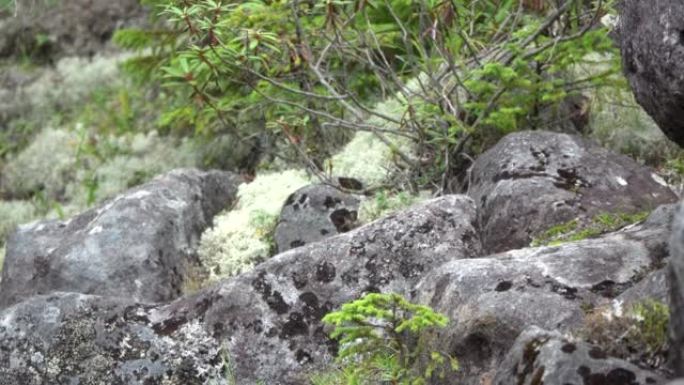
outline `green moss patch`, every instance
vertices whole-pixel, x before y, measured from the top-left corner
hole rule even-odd
[[[531,247],[546,246],[552,246],[575,241],[596,237],[609,232],[616,231],[628,225],[640,222],[647,218],[650,212],[640,212],[635,214],[623,213],[602,213],[597,215],[587,222],[584,223],[577,219],[572,220],[552,227],[545,231],[531,241]]]
[[[669,308],[666,304],[650,299],[644,300],[625,307],[620,301],[616,301],[610,306],[593,309],[586,316],[584,329],[578,333],[589,342],[596,345],[604,352],[609,355],[656,368],[664,364],[666,358],[668,346],[668,328],[670,313]]]

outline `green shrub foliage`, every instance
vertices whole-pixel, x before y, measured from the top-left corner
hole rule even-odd
[[[587,88],[609,85],[619,67],[619,55],[598,19],[612,10],[609,2],[598,0],[574,0],[535,2],[511,0],[430,0],[284,1],[146,0],[159,10],[157,28],[148,31],[124,30],[117,33],[114,40],[125,47],[137,49],[150,48],[127,64],[131,72],[148,74],[175,90],[178,97],[163,113],[162,121],[169,125],[190,126],[200,133],[230,132],[240,138],[260,135],[288,146],[312,168],[322,168],[320,160],[339,147],[339,132],[369,131],[391,145],[393,134],[412,139],[418,158],[400,152],[396,160],[422,177],[418,183],[426,185],[438,181],[446,189],[446,176],[464,171],[468,158],[504,134],[519,129],[554,128],[560,120],[570,120],[581,131],[584,111],[563,110],[563,103]],[[572,76],[574,67],[585,63],[589,53],[605,53],[604,71],[584,78]],[[394,97],[401,105],[401,114],[388,114],[374,107],[378,101]]]
[[[386,383],[408,385],[426,384],[432,378],[443,378],[447,372],[458,370],[458,361],[454,358],[430,348],[430,331],[447,326],[448,320],[444,315],[435,312],[428,307],[411,303],[398,294],[386,294],[370,293],[358,300],[344,304],[340,310],[327,314],[322,321],[335,327],[330,337],[338,340],[341,346],[338,357],[341,368],[338,373],[318,376],[314,379],[314,383],[339,384],[369,384]]]

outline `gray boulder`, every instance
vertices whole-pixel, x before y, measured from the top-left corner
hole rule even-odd
[[[652,210],[662,204],[677,202],[677,197],[654,171],[638,164],[630,158],[615,154],[581,137],[564,134],[536,131],[510,134],[476,160],[471,171],[471,181],[468,194],[478,203],[482,240],[487,252],[500,252],[529,245],[532,239],[555,225],[575,219],[588,222],[596,215],[607,212],[631,213]]]
[[[345,193],[329,185],[318,184],[303,187],[288,197],[282,210],[275,231],[275,242],[279,253],[332,236],[349,231],[355,226],[358,216],[358,211],[360,202],[358,198],[350,194]]]
[[[668,270],[666,266],[650,273],[643,279],[620,295],[617,299],[627,306],[650,300],[661,302],[669,305],[669,296],[670,290],[668,276]]]
[[[117,1],[101,0],[72,0],[55,2],[47,0],[17,0],[16,15],[0,16],[0,57],[27,55],[39,60],[51,60],[56,57],[69,56],[91,56],[107,46],[115,30],[125,26],[143,25],[146,21],[147,13],[137,0],[121,0]]]
[[[644,370],[630,363],[608,356],[598,347],[570,339],[560,333],[546,331],[535,327],[531,327],[521,334],[503,362],[497,369],[493,384],[502,385],[576,384],[599,385],[637,385],[661,384],[666,381],[658,374]]]
[[[668,265],[670,258],[667,258],[659,262],[655,262],[652,267],[654,270],[646,274],[644,278],[621,294],[616,298],[627,306],[648,300],[653,300],[664,303],[669,304],[670,286],[668,275]],[[653,212],[645,222],[640,226],[666,229],[666,235],[672,232],[672,223],[679,206],[675,204],[661,206]],[[649,249],[654,250],[661,248],[660,255],[669,255],[669,244],[665,243],[662,238],[657,237],[653,239],[643,239],[645,242],[656,241],[650,244]]]
[[[329,364],[337,350],[336,344],[328,339],[326,331],[320,320],[325,314],[368,292],[394,292],[409,296],[421,278],[447,261],[481,255],[481,246],[474,227],[475,209],[473,201],[463,196],[447,196],[423,203],[408,210],[382,219],[347,233],[285,252],[260,265],[253,271],[223,282],[219,286],[196,297],[178,301],[164,308],[160,313],[173,325],[184,320],[201,318],[211,334],[224,341],[232,359],[238,384],[253,384],[262,381],[269,384],[302,384],[307,372]]]
[[[680,376],[684,376],[684,205],[681,205],[675,218],[673,224],[672,235],[670,241],[670,251],[671,255],[668,272],[668,276],[670,283],[670,305],[671,309],[670,324],[670,357],[676,374]]]
[[[520,249],[484,258],[456,260],[448,262],[426,275],[415,289],[416,301],[430,306],[446,315],[451,321],[447,329],[440,333],[438,348],[459,358],[462,368],[457,379],[450,379],[451,383],[477,385],[480,377],[496,369],[520,333],[531,325],[563,332],[576,332],[584,327],[587,308],[605,306],[644,277],[657,266],[661,266],[667,254],[668,227],[654,220],[628,230],[609,234],[597,239],[591,239],[550,247]]]
[[[149,306],[130,304],[122,310],[111,310],[107,302],[61,295],[36,298],[0,312],[0,353],[0,371],[8,383],[22,383],[28,365],[41,373],[52,369],[79,376],[82,383],[105,384],[128,384],[123,373],[138,374],[137,381],[150,378],[149,373],[161,373],[171,365],[173,374],[185,369],[190,376],[199,370],[211,372],[220,360],[210,361],[218,346],[222,346],[237,384],[303,384],[309,371],[322,368],[332,360],[338,346],[328,338],[320,319],[327,313],[367,292],[396,292],[408,296],[421,278],[447,261],[481,255],[481,246],[475,231],[475,204],[467,197],[449,196],[426,202],[409,210],[321,242],[310,244],[279,255],[260,265],[254,270],[169,304]],[[169,346],[194,351],[208,350],[199,357],[190,356],[188,361],[168,359],[161,363],[158,350]],[[184,339],[198,323],[203,327],[197,332],[202,342],[208,334],[217,342],[198,345]],[[33,357],[36,351],[59,351],[59,359],[53,366]],[[111,344],[111,357],[118,355],[118,360],[111,360],[107,349],[104,357],[91,353]],[[162,383],[158,377],[148,383]]]
[[[620,11],[619,40],[622,53],[624,72],[630,83],[636,99],[652,117],[666,135],[680,146],[684,145],[684,78],[682,74],[684,70],[684,3],[679,0],[646,1],[640,0],[625,0],[621,2]]]
[[[185,323],[172,331],[161,328],[154,321],[154,309],[128,300],[71,293],[55,293],[47,296],[39,296],[4,310],[0,315],[0,385],[88,384],[99,385],[141,385],[156,384],[179,385],[229,385],[228,378],[224,376],[227,364],[225,353],[215,339],[209,335],[197,320]]]
[[[201,233],[211,222],[213,216],[232,202],[235,197],[240,179],[233,174],[224,172],[203,172],[189,169],[173,171],[68,220],[51,220],[22,226],[8,238],[0,288],[0,307],[6,307],[30,296],[60,291],[127,297],[140,302],[168,301],[176,298],[182,293],[184,285],[189,284],[201,270],[196,250]]]

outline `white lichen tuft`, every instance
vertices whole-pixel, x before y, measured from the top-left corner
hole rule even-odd
[[[401,158],[396,154],[400,152],[409,157],[414,157],[413,143],[407,138],[389,133],[381,133],[387,141],[384,141],[372,132],[358,131],[350,142],[337,154],[328,160],[327,168],[336,176],[353,177],[370,186],[381,184],[395,171],[397,162]],[[383,115],[388,116],[396,120],[400,121],[406,110],[406,104],[398,97],[378,104],[375,110]],[[374,116],[366,122],[384,130],[401,130],[395,123]]]
[[[332,169],[334,175],[339,176],[353,177],[363,182],[368,185],[374,185],[386,180],[391,173],[394,167],[394,158],[392,149],[377,138],[372,133],[366,132],[359,132],[354,137],[344,148],[341,152],[334,156],[329,161],[328,167]]]
[[[233,209],[214,218],[214,226],[203,234],[200,244],[199,253],[204,265],[209,269],[212,280],[235,275],[252,268],[255,264],[269,258],[272,245],[268,233],[264,228],[265,223],[275,224],[274,218],[278,216],[287,197],[298,189],[311,183],[311,178],[302,171],[288,170],[283,172],[261,175],[252,182],[239,186],[237,206]]]

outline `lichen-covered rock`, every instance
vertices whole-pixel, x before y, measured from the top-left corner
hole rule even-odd
[[[228,363],[220,344],[209,334],[198,320],[187,322],[172,330],[161,328],[155,322],[153,307],[136,304],[129,299],[92,296],[73,293],[57,293],[36,297],[6,309],[0,313],[0,385],[84,384],[103,385],[143,385],[154,384],[177,385],[227,385],[232,382],[225,375]]]
[[[557,332],[546,331],[536,327],[531,327],[521,334],[503,362],[497,369],[492,383],[498,385],[582,384],[593,385],[657,385],[665,382],[661,375],[645,370],[625,361],[608,356],[600,347],[573,340]]]
[[[302,384],[305,372],[330,362],[337,346],[329,340],[320,319],[327,313],[367,292],[395,292],[408,296],[420,278],[446,261],[477,256],[481,253],[481,246],[474,227],[475,209],[473,201],[463,196],[448,196],[427,202],[346,233],[285,252],[257,266],[255,270],[226,281],[194,298],[179,301],[164,308],[170,325],[201,317],[212,335],[218,336],[225,342],[234,365],[234,374],[239,384],[255,384],[260,380],[269,384]]]
[[[589,219],[604,212],[634,213],[654,209],[662,204],[675,202],[677,198],[664,181],[650,169],[638,164],[628,157],[614,154],[583,138],[571,135],[537,131],[510,134],[478,158],[472,168],[472,179],[468,194],[478,203],[483,242],[488,252],[499,252],[528,245],[533,238],[554,226],[575,219]]]
[[[366,292],[391,291],[408,295],[422,276],[449,260],[474,257],[481,253],[481,246],[474,229],[475,207],[471,199],[459,196],[449,196],[427,202],[419,206],[346,233],[283,253],[258,266],[252,271],[166,305],[137,305],[126,299],[119,300],[70,294],[35,297],[5,310],[0,315],[0,384],[40,384],[35,378],[45,372],[67,383],[77,377],[84,383],[100,384],[157,383],[180,384],[181,374],[206,376],[186,383],[195,384],[222,366],[222,359],[218,352],[221,347],[237,384],[252,385],[261,382],[276,385],[305,383],[308,370],[322,368],[331,361],[337,347],[329,338],[320,319],[330,311]],[[161,382],[163,375],[176,377],[168,382]]]
[[[648,220],[636,226],[598,238],[550,247],[522,249],[482,258],[482,246],[476,230],[476,204],[464,196],[448,196],[426,202],[351,231],[277,255],[250,271],[168,304],[137,304],[132,300],[59,293],[29,299],[0,312],[0,384],[38,384],[45,378],[58,384],[71,382],[125,384],[166,383],[175,385],[188,376],[197,376],[189,384],[202,383],[226,367],[232,367],[230,379],[239,385],[256,384],[291,385],[304,383],[312,371],[323,369],[332,361],[338,347],[320,320],[327,313],[367,292],[395,292],[436,309],[451,318],[450,326],[436,336],[437,349],[457,356],[463,366],[457,377],[448,379],[449,383],[476,384],[499,369],[518,335],[531,325],[562,332],[574,332],[584,326],[586,306],[604,306],[661,265],[667,255],[668,217],[674,206],[657,209]],[[601,366],[589,366],[589,375],[600,375]]]
[[[70,55],[91,56],[107,46],[115,30],[124,26],[141,25],[145,23],[147,13],[137,0],[110,1],[106,0],[74,0],[54,2],[47,0],[17,0],[14,4],[16,8],[16,16],[12,15],[0,19],[0,56],[6,57],[11,56],[30,55],[35,59],[48,60],[58,56]]]
[[[635,284],[656,266],[661,266],[667,255],[668,226],[654,219],[631,229],[606,235],[600,238],[586,240],[550,247],[520,249],[483,258],[456,260],[446,263],[425,276],[415,289],[417,302],[429,305],[449,317],[451,323],[445,331],[440,333],[440,349],[458,356],[462,366],[459,379],[453,379],[452,383],[477,385],[477,378],[496,368],[518,335],[530,325],[564,332],[577,331],[584,326],[586,308],[609,305],[613,299]]]
[[[678,0],[665,0],[654,2],[639,0],[624,0],[620,7],[619,40],[623,58],[623,67],[637,100],[651,116],[669,138],[680,145],[684,145],[684,79],[681,75],[684,70],[684,10],[684,3]]]
[[[650,273],[643,279],[620,295],[617,299],[620,303],[628,306],[645,301],[650,300],[657,301],[663,303],[669,303],[669,297],[670,289],[667,271],[667,267],[664,267]]]
[[[684,205],[680,205],[678,212],[675,216],[672,227],[672,235],[670,241],[670,250],[671,256],[668,271],[668,275],[670,286],[670,305],[671,309],[670,326],[670,358],[676,374],[680,376],[684,376]]]
[[[618,296],[616,299],[623,307],[626,307],[646,301],[655,301],[666,304],[670,303],[670,294],[669,265],[670,257],[660,263],[656,263],[652,266],[655,270],[648,273],[634,285]],[[673,220],[679,206],[675,204],[661,206],[652,213],[642,226],[660,227],[666,229],[666,233],[671,233]],[[662,252],[669,254],[669,247],[663,243],[661,238],[657,243],[649,247],[654,250],[660,247],[668,249]]]
[[[157,178],[145,185],[127,192],[102,205],[68,220],[53,220],[22,226],[8,240],[0,292],[0,306],[5,307],[29,296],[60,291],[128,297],[141,302],[170,301],[180,295],[184,285],[194,271],[201,267],[196,251],[200,235],[213,216],[234,199],[239,181],[234,174],[223,172],[200,172],[196,170],[177,170]]]
[[[274,238],[278,252],[282,252],[332,236],[349,231],[354,228],[358,217],[359,199],[351,194],[345,193],[329,185],[317,184],[304,187],[291,194],[285,202],[276,226]]]

